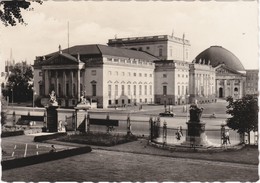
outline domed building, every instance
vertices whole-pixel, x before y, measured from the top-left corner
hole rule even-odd
[[[244,91],[246,78],[245,72],[246,73],[245,69],[239,59],[232,53],[226,49],[220,46],[211,46],[211,47],[203,51],[197,56],[193,62],[193,63],[197,63],[201,64],[210,65],[215,69],[216,75],[216,81],[215,85],[216,93],[216,97],[221,98],[225,98],[229,96],[231,96],[235,98],[240,98],[244,95]]]

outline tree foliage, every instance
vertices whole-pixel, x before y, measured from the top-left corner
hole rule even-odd
[[[7,90],[8,88],[9,97],[10,99],[14,99],[14,101],[19,102],[23,102],[31,99],[32,95],[32,84],[30,84],[33,78],[33,74],[31,65],[29,65],[25,62],[21,62],[23,63],[16,63],[14,67],[11,71],[11,73],[8,79]]]
[[[227,126],[231,128],[232,129],[237,130],[238,133],[242,134],[247,133],[249,138],[250,134],[249,136],[250,131],[257,131],[258,127],[258,110],[259,112],[258,103],[258,99],[256,96],[250,95],[246,95],[241,99],[235,100],[231,97],[227,97],[227,102],[229,102],[226,113],[231,115],[233,117],[228,118],[227,121]]]
[[[12,25],[10,26],[14,26],[18,23],[17,22],[22,24],[26,24],[22,16],[21,11],[22,9],[27,10],[33,10],[33,8],[30,8],[31,4],[31,2],[36,2],[42,4],[42,0],[34,0],[30,1],[26,0],[10,0],[6,1],[0,1],[0,19],[5,26]]]

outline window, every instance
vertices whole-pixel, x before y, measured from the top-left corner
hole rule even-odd
[[[134,76],[136,76],[136,73],[133,73]]]
[[[150,77],[152,77],[152,74],[150,74]]]
[[[180,95],[180,86],[178,84],[178,95]]]
[[[139,85],[139,95],[142,95],[142,85]]]
[[[111,94],[112,90],[111,92],[112,86],[110,85],[108,85],[108,96],[111,97]]]
[[[129,84],[128,86],[128,93],[129,97],[131,94],[131,89],[130,91],[131,88]]]
[[[91,75],[94,76],[96,75],[96,70],[91,70]]]
[[[170,48],[170,56],[172,56],[172,48]]]
[[[136,97],[136,85],[134,85],[134,94]]]
[[[117,72],[116,70],[115,75],[118,76],[118,71]]]
[[[92,84],[92,96],[96,96],[96,84]]]
[[[112,58],[107,58],[108,61],[112,61]]]
[[[163,74],[163,78],[167,78],[167,74]]]
[[[140,99],[140,103],[142,103],[142,99]]]
[[[145,72],[144,76],[147,77],[147,74]]]
[[[131,99],[128,99],[128,104],[130,104],[131,103]]]
[[[118,96],[118,85],[115,85],[115,96]]]
[[[125,76],[125,74],[126,73],[122,72],[122,76]]]
[[[115,104],[117,105],[118,104],[118,100],[115,100]]]
[[[68,96],[69,94],[69,83],[66,83],[66,91],[65,96]]]
[[[132,73],[128,72],[128,76],[131,76],[131,74]]]
[[[163,95],[167,95],[167,86],[163,86]]]
[[[147,94],[147,85],[143,86],[145,87],[145,92],[144,90],[146,96]]]
[[[139,73],[139,77],[142,77],[142,73]]]
[[[149,88],[150,92],[150,95],[152,95],[152,85],[150,85],[150,90]]]
[[[159,56],[162,56],[162,48],[159,48]]]
[[[119,62],[119,59],[114,59],[114,62]]]
[[[112,72],[110,71],[107,72],[109,73],[107,74],[112,75]]]
[[[121,87],[122,92],[121,90],[121,95],[125,96],[124,95],[124,90],[125,88],[123,84]]]
[[[178,74],[178,77],[180,77],[180,74]]]
[[[182,95],[184,95],[184,86],[182,86]]]
[[[75,96],[76,94],[76,86],[77,85],[73,84],[73,90],[72,95]]]
[[[111,105],[112,103],[112,101],[110,100],[108,100],[108,104]]]

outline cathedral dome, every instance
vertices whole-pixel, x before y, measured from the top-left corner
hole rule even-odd
[[[198,55],[195,59],[195,63],[200,63],[209,64],[215,67],[221,64],[225,64],[228,67],[237,71],[245,71],[245,69],[239,59],[232,53],[226,49],[220,46],[211,46],[211,47],[205,50]]]

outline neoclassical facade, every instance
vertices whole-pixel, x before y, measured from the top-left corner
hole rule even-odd
[[[155,103],[159,104],[170,105],[176,105],[185,104],[188,102],[187,95],[189,92],[189,63],[187,62],[172,60],[162,60],[158,61],[155,61],[155,72],[154,70],[155,78]]]
[[[186,61],[190,61],[189,54],[190,56],[190,45],[191,47],[189,40],[185,39],[185,38],[184,34],[182,38],[176,37],[173,35],[157,35],[155,36],[133,37],[127,38],[123,38],[109,39],[108,41],[108,45],[114,47],[118,47],[142,51],[149,53],[153,55],[161,60],[173,60]]]
[[[259,84],[258,86],[259,78],[259,70],[255,69],[249,69],[251,70],[246,70],[246,82],[245,93],[248,94],[258,95],[259,93],[258,88]]]
[[[154,103],[154,65],[153,61],[157,59],[149,54],[132,50],[110,47],[103,45],[82,45],[80,46],[76,46],[47,55],[41,57],[37,57],[34,64],[34,69],[35,75],[34,84],[36,92],[42,97],[42,104],[44,105],[48,104],[49,94],[52,90],[56,92],[57,99],[60,106],[65,107],[74,107],[79,101],[82,94],[91,102],[97,102],[97,106],[101,108],[106,108],[112,106],[119,106],[137,103]]]
[[[195,58],[194,63],[204,63],[210,65],[214,68],[215,68],[216,76],[215,83],[216,97],[219,98],[225,98],[229,96],[231,96],[235,98],[241,98],[245,93],[246,84],[245,86],[246,76],[246,72],[242,64],[238,58],[232,53],[226,49],[220,46],[211,46],[211,47],[207,49],[202,52]]]

